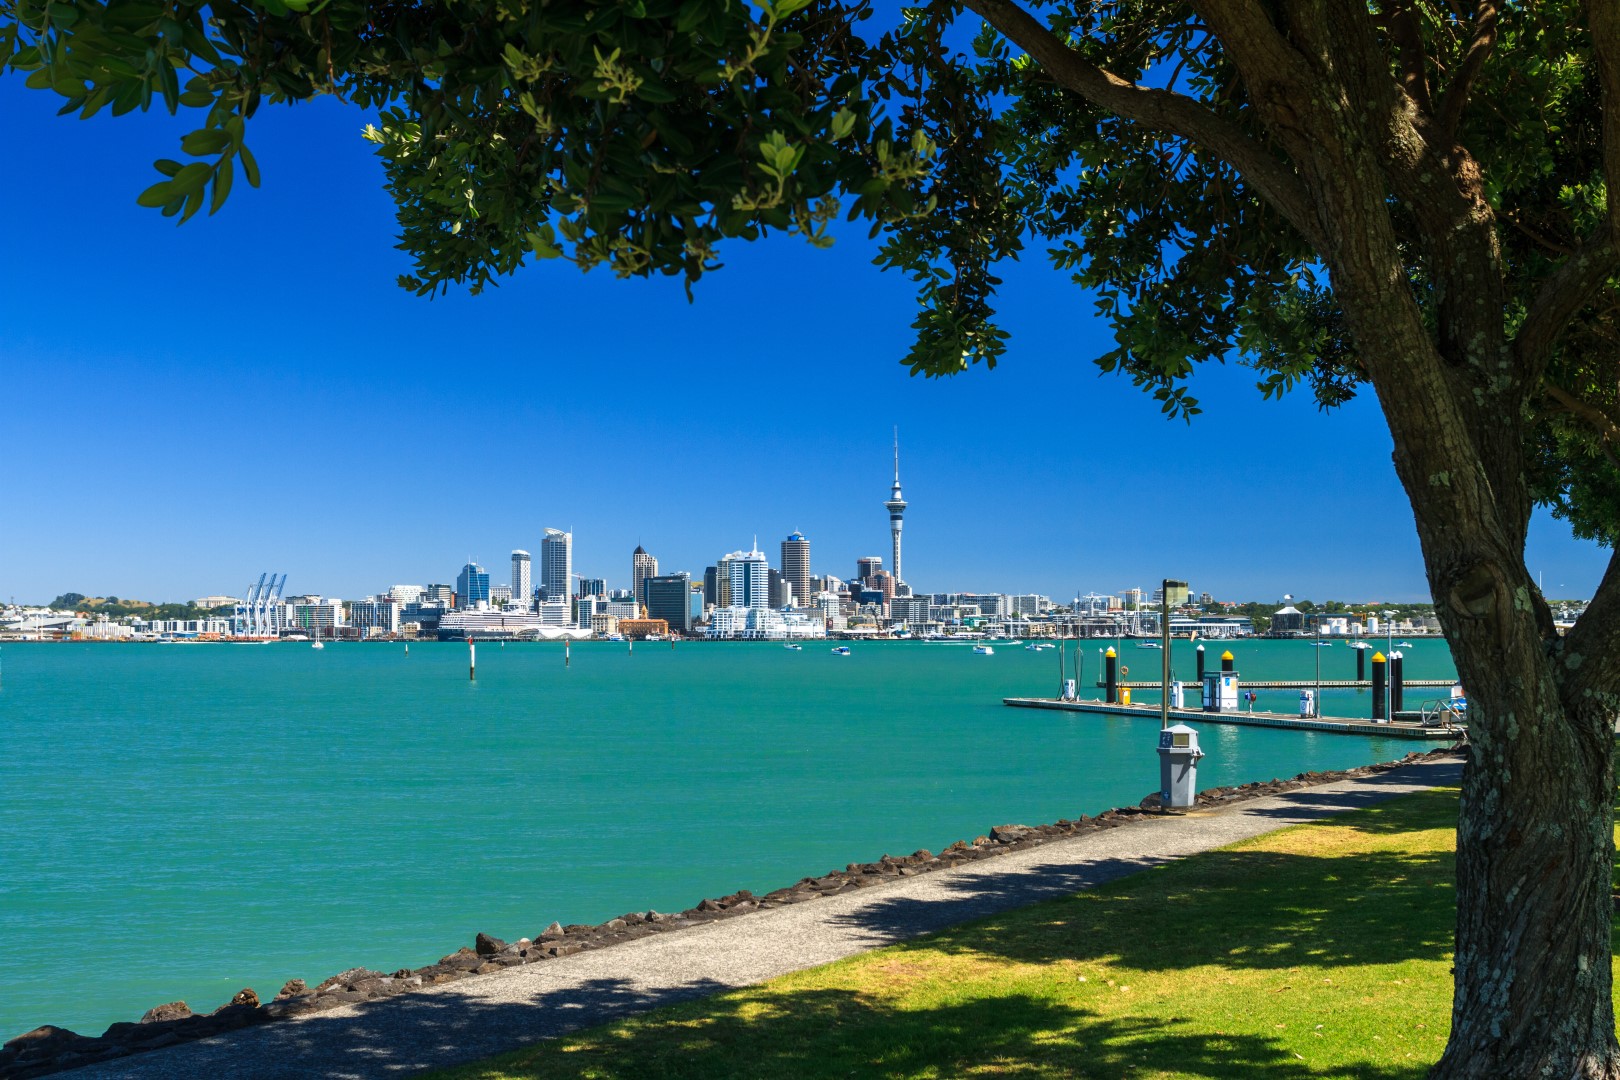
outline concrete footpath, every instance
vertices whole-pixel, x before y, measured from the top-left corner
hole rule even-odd
[[[626,1015],[751,984],[1049,898],[1062,896],[1166,862],[1292,825],[1317,820],[1411,792],[1460,782],[1461,759],[1427,761],[1391,771],[1179,816],[1154,817],[855,892],[763,911],[398,996],[253,1028],[64,1073],[76,1080],[229,1077],[239,1080],[366,1080],[402,1077],[427,1068],[459,1064]]]

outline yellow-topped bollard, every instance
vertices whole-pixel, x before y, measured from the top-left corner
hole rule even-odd
[[[1372,677],[1371,681],[1372,699],[1371,717],[1374,722],[1388,722],[1386,705],[1387,659],[1381,652],[1375,652],[1371,660],[1372,666]]]
[[[1221,658],[1221,670],[1224,672],[1230,672],[1234,670],[1235,658],[1231,650],[1223,651]]]

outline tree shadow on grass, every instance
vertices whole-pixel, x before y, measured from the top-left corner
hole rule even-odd
[[[1027,994],[1008,994],[925,1007],[897,1007],[874,996],[846,990],[819,989],[773,993],[763,1000],[745,992],[693,1006],[679,1007],[623,1025],[585,1033],[563,1044],[545,1042],[489,1065],[453,1070],[443,1080],[475,1080],[479,1078],[708,1080],[727,1076],[779,1080],[813,1077],[957,1077],[979,1072],[1004,1077],[1123,1077],[1164,1073],[1194,1077],[1287,1080],[1353,1077],[1369,1080],[1416,1080],[1424,1068],[1390,1069],[1365,1060],[1343,1067],[1312,1065],[1281,1038],[1199,1031],[1181,1018],[1104,1017],[1091,1010]]]
[[[1453,947],[1455,912],[1453,856],[1448,853],[1361,853],[1346,857],[1325,857],[1252,850],[1215,851],[1037,905],[1010,917],[993,915],[968,924],[943,929],[922,944],[928,948],[993,955],[1022,962],[1112,959],[1138,970],[1178,970],[1209,965],[1256,969],[1393,963],[1446,958]],[[879,900],[839,920],[884,940],[899,941],[920,924],[939,925],[946,914],[1010,907],[1026,873],[1044,881],[1077,879],[1091,869],[1046,863],[1015,874],[959,876],[943,882],[950,895],[943,900],[902,897]]]

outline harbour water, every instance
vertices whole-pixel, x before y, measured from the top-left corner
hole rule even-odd
[[[0,653],[0,1000],[0,1039],[48,1022],[92,1034],[166,1000],[210,1010],[247,985],[267,999],[291,976],[314,981],[356,964],[386,970],[431,962],[484,930],[508,939],[535,934],[549,922],[596,922],[629,910],[676,910],[742,888],[764,891],[850,863],[971,838],[1002,822],[1040,823],[1136,802],[1157,787],[1156,731],[1141,721],[1004,708],[1002,697],[1056,692],[1057,657],[1009,643],[982,657],[960,644],[856,643],[846,658],[813,641],[797,652],[772,644],[574,644],[566,669],[562,644],[479,644],[477,682],[468,681],[465,645],[381,644],[172,645],[8,644]],[[1415,748],[1402,740],[1211,726],[1204,728],[1203,787],[1391,760]],[[1238,669],[1257,678],[1311,678],[1318,651],[1307,641],[1238,642]],[[1447,678],[1454,673],[1444,642],[1419,638],[1406,653],[1409,678]],[[1343,645],[1321,650],[1324,678],[1352,678],[1355,655]],[[1365,692],[1329,693],[1323,712],[1365,716]],[[1160,654],[1123,645],[1132,679],[1154,677]],[[1192,679],[1191,646],[1175,642],[1176,674]],[[1098,642],[1087,642],[1083,688],[1095,680]],[[1261,707],[1285,708],[1284,691],[1262,692]],[[1225,645],[1209,643],[1211,668]]]

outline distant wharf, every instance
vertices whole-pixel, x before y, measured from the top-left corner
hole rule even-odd
[[[1207,712],[1201,709],[1171,708],[1169,714],[1171,721],[1183,723],[1206,723],[1315,731],[1394,738],[1439,741],[1455,740],[1464,737],[1465,729],[1450,725],[1428,725],[1400,720],[1386,723],[1348,718],[1324,717],[1305,719],[1280,713],[1237,711]],[[1133,717],[1160,720],[1160,705],[1116,704],[1098,701],[1065,701],[1060,699],[1015,697],[1003,699],[1003,704],[1012,707],[1046,709],[1097,715]],[[1244,686],[1315,686],[1315,682],[1299,683],[1245,683]],[[1160,684],[1139,684],[1156,689]],[[1440,681],[1434,685],[1450,685]]]

